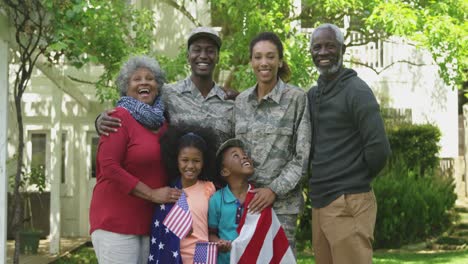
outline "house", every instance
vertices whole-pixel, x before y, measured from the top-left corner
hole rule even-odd
[[[90,199],[95,182],[94,161],[98,137],[94,128],[94,120],[99,113],[113,106],[97,102],[93,86],[70,81],[69,75],[84,79],[93,79],[100,70],[97,66],[77,70],[63,63],[60,67],[47,68],[39,61],[28,89],[23,97],[24,120],[26,149],[25,148],[26,167],[44,166],[48,181],[47,192],[42,197],[49,206],[36,212],[38,217],[43,216],[42,226],[49,229],[51,244],[51,253],[59,252],[58,240],[63,236],[88,236],[89,229],[88,216]],[[417,49],[409,43],[396,38],[349,49],[345,57],[361,60],[363,66],[353,66],[359,74],[374,90],[383,106],[407,110],[412,121],[416,123],[433,123],[441,128],[442,134],[440,157],[453,159],[458,157],[458,135],[457,92],[455,88],[446,86],[437,73],[437,67],[427,52]],[[6,198],[7,175],[14,173],[14,156],[17,140],[15,111],[11,92],[7,95],[5,86],[12,90],[16,65],[11,63],[14,58],[11,51],[15,46],[11,37],[12,32],[4,15],[0,12],[0,88],[0,168],[0,207],[2,211],[0,218],[0,239],[5,240],[6,234],[6,217],[7,207]],[[188,33],[194,24],[164,1],[150,1],[142,0],[131,2],[139,7],[149,7],[156,11],[155,24],[160,25],[155,37],[156,49],[170,56],[175,56],[180,45],[184,45]],[[188,1],[187,10],[204,25],[210,25],[209,5],[205,2],[197,1],[197,3]],[[378,74],[366,66],[371,66],[378,70],[386,69]],[[412,64],[398,62],[403,60],[410,60]]]

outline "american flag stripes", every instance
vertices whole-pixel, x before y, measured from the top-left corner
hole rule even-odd
[[[197,242],[195,249],[194,260],[193,264],[216,264],[217,262],[217,246],[215,242]]]
[[[192,227],[192,216],[190,212],[185,193],[183,191],[182,194],[178,200],[164,219],[163,224],[171,231],[180,239],[184,238],[188,233]]]
[[[292,264],[296,262],[285,233],[276,215],[271,207],[266,208],[259,214],[254,214],[248,213],[246,209],[238,227],[239,237],[234,240],[231,244],[232,248],[231,250],[230,263],[246,264],[255,263],[286,264]],[[246,199],[245,204],[246,208],[253,197],[252,193],[248,193]]]

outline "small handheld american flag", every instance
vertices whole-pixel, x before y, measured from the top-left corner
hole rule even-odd
[[[215,242],[197,242],[195,249],[194,258],[194,264],[216,264],[217,262],[217,246]]]
[[[164,225],[178,237],[181,239],[185,237],[188,233],[192,227],[192,216],[189,209],[185,193],[183,191],[182,194],[178,200],[174,205],[168,214],[165,218],[163,222]]]

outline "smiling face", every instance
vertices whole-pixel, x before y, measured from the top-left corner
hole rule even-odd
[[[191,67],[192,75],[203,77],[212,77],[214,69],[219,60],[218,53],[218,48],[215,42],[209,38],[205,37],[200,37],[191,43],[188,52],[187,58],[189,63]]]
[[[153,74],[149,69],[145,68],[138,68],[132,75],[129,80],[128,89],[126,95],[134,98],[142,102],[150,105],[154,103],[154,101],[158,94],[158,85]]]
[[[198,149],[194,147],[190,146],[191,147],[185,147],[180,150],[178,156],[178,166],[181,177],[182,184],[183,188],[191,186],[196,183],[201,172],[203,167],[203,153]]]
[[[328,79],[333,79],[336,75],[342,66],[344,50],[345,46],[341,44],[337,41],[335,33],[332,29],[328,28],[322,28],[313,33],[313,40],[311,44],[310,50],[312,57],[314,63],[321,75],[325,76]]]
[[[221,173],[222,176],[228,177],[232,175],[237,176],[244,176],[248,177],[252,175],[254,171],[253,163],[251,159],[245,152],[242,148],[238,147],[231,147],[224,151],[223,156],[222,168]]]
[[[251,65],[255,75],[258,83],[269,84],[275,84],[277,80],[278,69],[282,66],[282,59],[280,59],[277,47],[270,41],[264,40],[265,41],[260,41],[255,44],[252,49],[251,61]]]

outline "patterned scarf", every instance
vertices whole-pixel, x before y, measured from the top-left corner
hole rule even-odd
[[[142,102],[132,97],[126,96],[122,96],[117,103],[117,107],[122,107],[128,110],[132,116],[134,118],[141,124],[146,127],[153,130],[160,128],[165,120],[164,115],[164,106],[160,96],[158,96],[152,106],[148,104]]]

